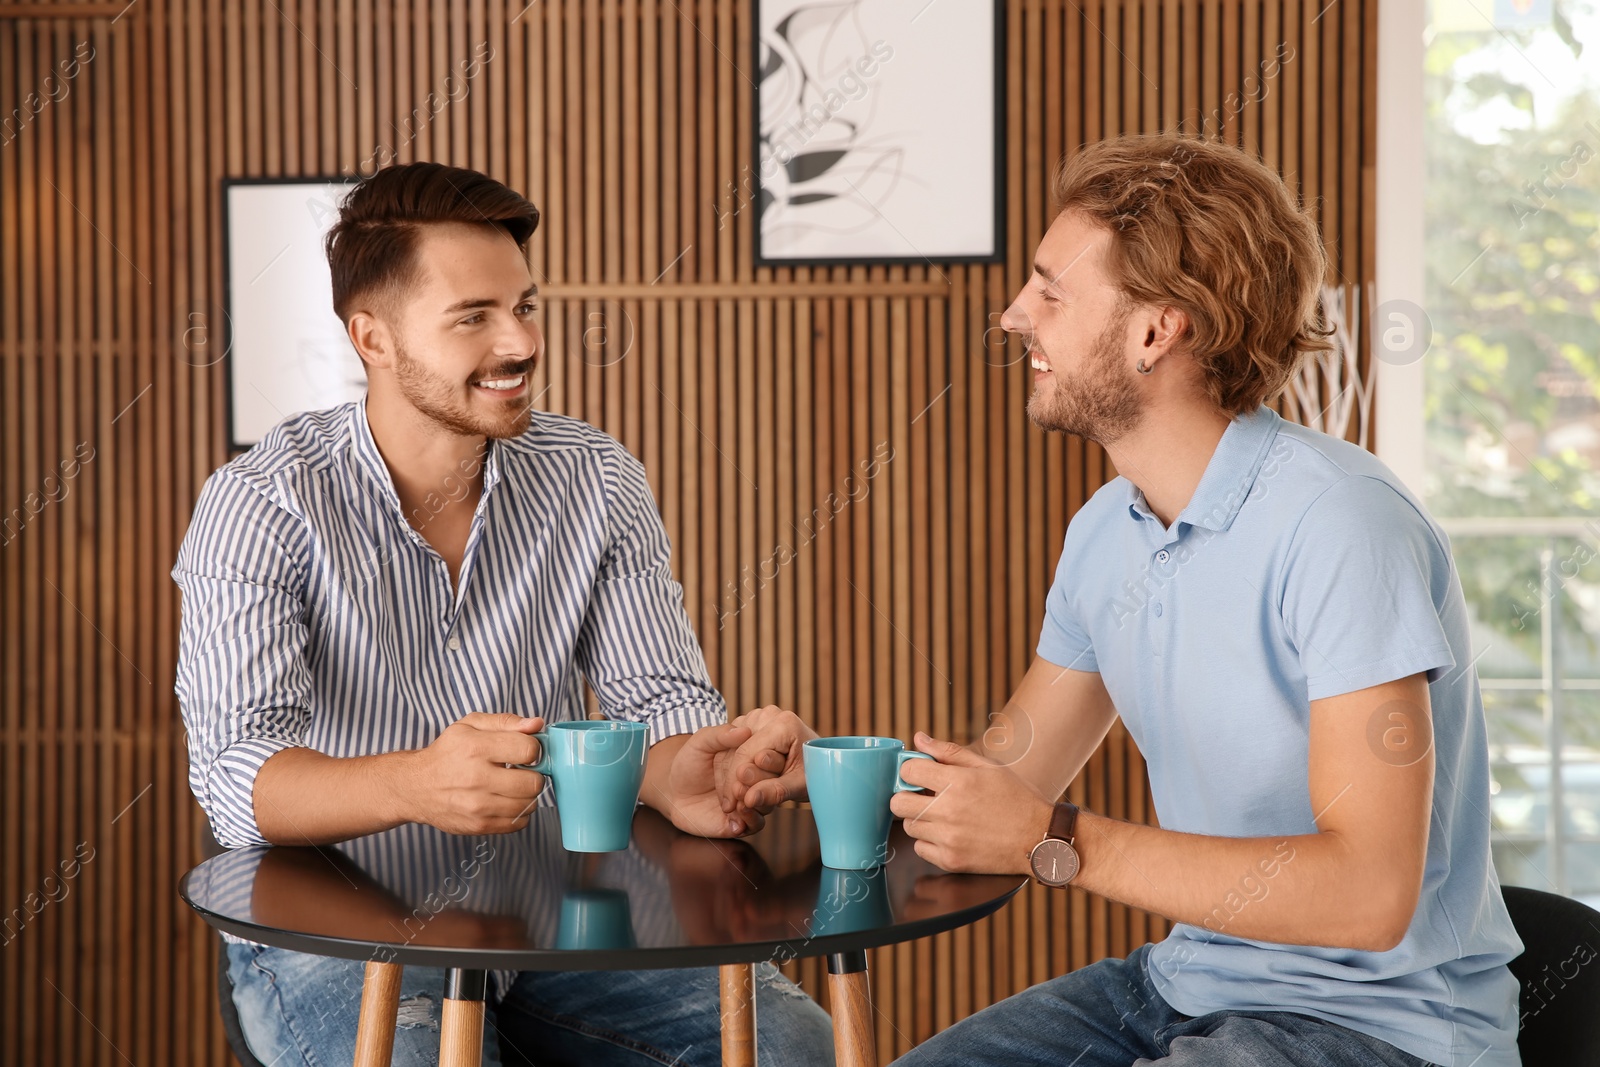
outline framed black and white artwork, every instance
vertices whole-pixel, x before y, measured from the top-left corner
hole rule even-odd
[[[224,239],[224,356],[228,376],[230,444],[237,450],[256,444],[272,426],[291,414],[334,406],[366,395],[366,379],[359,358],[331,304],[331,278],[322,242],[335,221],[341,200],[354,185],[354,179],[227,179],[222,184]]]
[[[1002,16],[995,0],[756,0],[753,172],[740,182],[718,214],[749,208],[755,212],[755,260],[763,266],[997,261],[1003,256]]]

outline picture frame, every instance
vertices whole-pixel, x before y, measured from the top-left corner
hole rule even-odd
[[[332,307],[331,276],[324,252],[323,239],[336,220],[340,201],[358,182],[354,177],[226,178],[221,183],[224,282],[222,356],[227,382],[227,431],[230,448],[236,452],[257,444],[270,428],[292,414],[335,406],[365,396],[367,382],[359,359]]]
[[[750,168],[717,205],[719,229],[739,210],[753,211],[754,262],[763,267],[804,266],[988,263],[1004,259],[1004,8],[995,0],[844,0],[756,0],[751,59],[754,73]],[[951,57],[970,56],[970,62],[952,65]]]

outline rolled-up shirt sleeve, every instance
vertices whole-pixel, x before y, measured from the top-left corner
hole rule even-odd
[[[271,500],[262,488],[225,468],[207,479],[171,575],[183,594],[176,688],[187,734],[191,788],[208,817],[218,842],[227,847],[268,843],[259,831],[253,805],[253,781],[266,760],[281,750],[305,744],[312,681],[304,659],[306,640],[303,563],[306,533],[296,518]]]
[[[650,743],[726,721],[726,703],[711,683],[697,639],[684,607],[682,587],[671,575],[669,542],[641,464],[618,445],[607,461],[608,544],[591,593],[575,657],[608,717],[647,723]]]

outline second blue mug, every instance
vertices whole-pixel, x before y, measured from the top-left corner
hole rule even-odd
[[[863,870],[884,865],[888,860],[887,845],[892,818],[888,803],[894,792],[918,790],[901,779],[899,769],[907,759],[933,759],[930,755],[907,749],[897,738],[858,736],[813,739],[804,744],[803,754],[808,793],[818,832],[823,865],[834,869]]]
[[[573,852],[592,853],[627,850],[633,819],[644,776],[648,729],[643,723],[600,720],[554,722],[535,735],[541,744],[541,757],[530,769],[547,776],[554,791],[564,849]]]

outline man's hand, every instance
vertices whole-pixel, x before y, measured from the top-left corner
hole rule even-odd
[[[907,760],[900,774],[908,784],[933,791],[933,796],[908,792],[896,793],[891,800],[891,811],[904,819],[904,831],[915,840],[914,849],[919,856],[949,872],[997,874],[1029,874],[1029,852],[1043,838],[1055,806],[1013,771],[952,742],[937,740],[919,732],[915,738],[916,749],[934,756],[935,760]]]
[[[803,757],[803,743],[819,736],[794,714],[774,705],[768,705],[734,719],[732,725],[748,727],[752,735],[737,750],[719,758],[716,765],[717,789],[725,813],[742,807],[766,814],[785,801],[807,799]]]
[[[736,837],[759,830],[764,824],[763,812],[740,805],[725,811],[717,786],[719,762],[730,760],[753,733],[747,725],[729,724],[705,727],[691,735],[669,738],[652,747],[652,757],[660,750],[665,761],[664,772],[657,779],[648,764],[643,796],[650,805],[668,817],[681,831],[706,837]]]
[[[403,783],[410,821],[425,822],[447,832],[459,834],[505,833],[525,828],[546,777],[517,765],[534,763],[541,755],[541,744],[531,735],[544,727],[544,720],[511,714],[469,713],[449,726],[427,747],[410,754],[409,772]]]
[[[645,787],[640,795],[650,807],[670,818],[677,829],[707,837],[737,837],[756,832],[766,825],[765,810],[748,806],[741,799],[726,809],[717,785],[729,776],[734,757],[755,733],[740,720],[672,737],[651,746],[651,758],[661,760],[661,772],[645,766]]]

